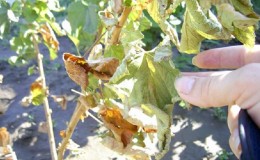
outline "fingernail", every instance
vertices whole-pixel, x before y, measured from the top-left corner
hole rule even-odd
[[[196,66],[197,66],[197,58],[196,57],[198,56],[194,56],[192,59],[192,64]]]
[[[175,82],[175,87],[178,92],[184,94],[189,94],[191,91],[193,87],[195,80],[195,78],[193,77],[179,77],[181,78],[177,78]]]

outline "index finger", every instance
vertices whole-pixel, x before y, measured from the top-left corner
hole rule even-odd
[[[227,69],[231,69],[238,68],[250,63],[260,63],[260,45],[257,45],[253,48],[245,48],[247,47],[240,45],[242,46],[235,46],[220,48],[213,49],[201,52],[193,58],[193,64],[200,68],[215,69],[223,69],[223,68]]]

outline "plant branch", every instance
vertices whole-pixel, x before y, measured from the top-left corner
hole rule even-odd
[[[63,158],[64,153],[66,149],[68,142],[69,144],[69,139],[70,139],[75,129],[77,124],[81,118],[82,114],[86,112],[87,108],[86,106],[82,105],[83,104],[79,101],[77,104],[76,108],[68,125],[67,129],[65,133],[65,138],[63,138],[63,139],[60,146],[58,150],[58,160],[62,160]]]
[[[119,42],[119,38],[122,28],[124,25],[132,9],[132,7],[125,7],[123,13],[122,11],[122,15],[120,16],[118,24],[116,25],[113,31],[110,43],[113,44],[117,44]]]
[[[51,111],[49,105],[48,99],[47,96],[45,96],[43,102],[43,103],[45,114],[47,125],[48,133],[48,137],[49,141],[50,149],[52,160],[57,160],[57,156],[55,140],[53,131],[53,127],[51,115]],[[43,89],[47,91],[47,89],[45,77],[43,65],[42,60],[43,56],[40,53],[37,41],[36,40],[36,35],[33,35],[33,43],[34,47],[37,57],[37,61],[39,69],[40,75],[40,79],[41,77]]]

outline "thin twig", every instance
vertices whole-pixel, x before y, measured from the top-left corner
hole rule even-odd
[[[101,39],[106,33],[106,30],[104,33],[99,36],[91,46],[85,53],[83,57],[86,57],[91,51],[95,46],[95,44],[96,46],[98,42],[99,43]]]
[[[70,139],[75,129],[77,124],[81,118],[82,114],[86,112],[87,108],[87,107],[81,104],[81,102],[78,102],[75,110],[70,121],[66,130],[65,137],[62,141],[60,146],[58,150],[58,160],[63,160],[63,156],[66,149],[68,142],[69,144],[69,139]]]
[[[48,99],[47,96],[45,96],[43,102],[43,103],[45,114],[47,124],[48,132],[48,137],[49,141],[50,149],[52,160],[57,160],[57,156],[55,140],[53,131],[53,127],[51,115],[51,111],[49,105]],[[39,46],[38,48],[38,43],[36,41],[35,35],[33,35],[33,43],[34,47],[37,57],[37,61],[39,69],[40,75],[42,82],[42,86],[44,90],[47,90],[46,82],[45,77],[43,65],[42,60],[43,56],[40,53]]]
[[[123,13],[122,11],[122,15],[120,16],[118,24],[116,25],[113,31],[112,36],[110,42],[112,44],[117,44],[119,42],[119,38],[122,28],[124,25],[128,17],[128,16],[132,10],[132,7],[125,7]]]

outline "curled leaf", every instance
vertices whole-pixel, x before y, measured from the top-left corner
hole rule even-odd
[[[112,77],[116,70],[119,64],[119,60],[115,58],[103,58],[105,59],[93,60],[89,60],[88,62],[91,68],[92,68],[91,73],[92,71],[93,75],[102,80],[108,80]]]
[[[113,132],[114,136],[117,140],[122,142],[124,147],[126,147],[131,141],[134,134],[135,133],[137,132],[137,126],[130,123],[123,118],[119,110],[115,108],[104,108],[99,113],[107,128],[111,130]]]
[[[89,65],[87,64],[85,59],[81,57],[75,56],[69,53],[64,53],[63,55],[63,59],[65,66],[67,72],[69,77],[77,84],[81,86],[83,89],[87,88],[88,84],[88,73],[91,69]]]
[[[96,60],[90,60],[88,61],[81,57],[76,56],[69,53],[65,53],[63,54],[63,58],[65,65],[65,67],[69,76],[72,80],[83,88],[86,88],[88,85],[88,74],[91,73],[96,77],[99,79],[104,80],[109,80],[113,75],[117,68],[119,64],[119,60],[115,58],[107,58]]]

